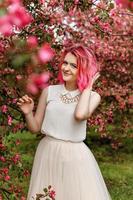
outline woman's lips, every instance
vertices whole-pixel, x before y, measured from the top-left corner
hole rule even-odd
[[[67,76],[72,75],[64,72],[63,72],[63,75]]]

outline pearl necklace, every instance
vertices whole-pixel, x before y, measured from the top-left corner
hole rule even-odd
[[[61,93],[60,98],[63,103],[69,104],[70,103],[74,103],[78,102],[80,95],[80,94],[77,95],[73,97],[72,98],[70,93],[68,93],[64,95],[62,94]]]

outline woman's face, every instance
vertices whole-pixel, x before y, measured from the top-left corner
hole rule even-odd
[[[63,79],[65,82],[76,83],[78,69],[77,68],[77,60],[76,56],[75,56],[71,53],[67,53],[64,59],[63,63],[61,67],[62,75]]]

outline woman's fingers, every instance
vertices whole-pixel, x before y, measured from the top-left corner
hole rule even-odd
[[[17,105],[22,105],[22,103],[17,102]]]
[[[100,76],[100,75],[99,73],[96,77],[97,80]]]
[[[97,72],[94,78],[94,80],[98,79],[100,75],[99,71],[98,74]]]
[[[22,97],[25,102],[29,103],[30,102],[29,97],[25,96]]]
[[[18,102],[22,104],[23,103],[31,103],[33,100],[29,97],[27,96],[29,95],[25,95],[23,96],[20,98],[19,98]]]
[[[98,71],[94,76],[92,80],[92,86],[98,78],[99,78],[100,74]]]
[[[19,100],[17,100],[21,103],[25,103],[24,102],[23,98],[19,98]]]
[[[26,96],[30,102],[30,103],[33,102],[32,98],[30,98],[27,94]]]

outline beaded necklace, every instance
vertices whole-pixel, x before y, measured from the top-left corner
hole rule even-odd
[[[77,95],[73,97],[68,97],[68,94],[63,95],[62,93],[60,96],[60,98],[62,102],[67,104],[72,103],[78,102],[80,95],[80,94]]]
[[[77,92],[78,90],[73,91],[73,92],[67,91],[63,85],[64,91],[64,92],[60,94],[60,98],[62,102],[67,104],[71,103],[75,103],[78,102],[78,101],[80,97],[80,93],[77,94]],[[72,96],[71,92],[72,94],[74,92],[75,93],[75,96]]]

